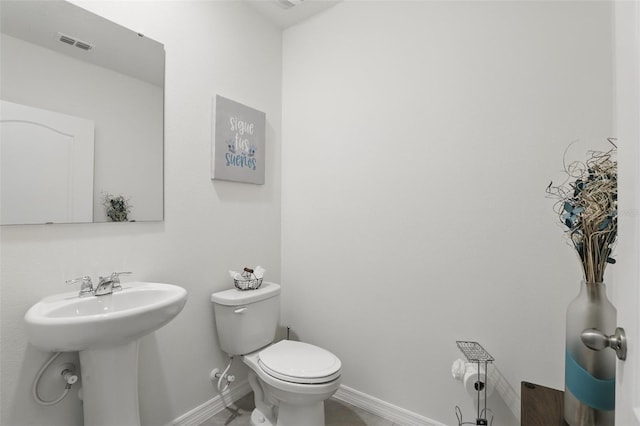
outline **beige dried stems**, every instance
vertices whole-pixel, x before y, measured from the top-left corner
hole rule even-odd
[[[615,160],[616,146],[613,139],[608,139],[613,148],[606,152],[592,151],[588,153],[589,157],[585,162],[575,161],[568,164],[564,163],[564,171],[568,178],[560,185],[555,186],[552,181],[547,188],[547,193],[558,200],[554,208],[563,224],[568,228],[567,233],[580,258],[586,282],[602,282],[607,264],[616,262],[610,256],[617,237],[617,161]]]

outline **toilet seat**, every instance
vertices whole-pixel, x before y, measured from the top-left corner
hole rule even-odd
[[[317,384],[330,382],[341,376],[341,362],[335,355],[325,349],[306,343],[287,340],[283,340],[260,351],[258,363],[261,369],[270,376],[288,382],[304,384]]]

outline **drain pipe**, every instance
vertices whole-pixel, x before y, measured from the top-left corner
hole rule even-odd
[[[56,404],[63,400],[67,395],[72,385],[78,381],[78,377],[74,372],[74,366],[71,364],[65,364],[60,374],[66,383],[64,390],[58,398],[48,401],[42,399],[38,392],[40,381],[44,373],[53,362],[60,356],[62,352],[55,352],[49,359],[39,370],[32,385],[32,394],[36,402],[45,406],[51,406]]]

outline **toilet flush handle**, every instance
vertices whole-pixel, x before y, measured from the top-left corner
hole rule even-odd
[[[236,314],[240,314],[244,313],[247,309],[247,307],[245,306],[238,308],[234,310],[235,315]]]

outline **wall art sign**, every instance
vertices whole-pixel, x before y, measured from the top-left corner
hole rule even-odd
[[[265,178],[265,132],[266,114],[262,112],[216,94],[213,104],[212,179],[257,184],[264,184]]]

